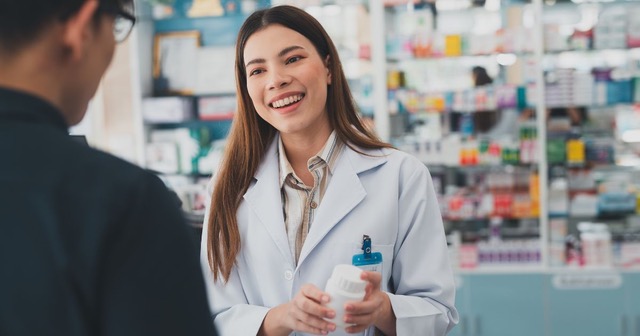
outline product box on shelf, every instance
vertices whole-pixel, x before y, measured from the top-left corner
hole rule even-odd
[[[598,223],[582,222],[578,224],[579,233],[581,244],[581,251],[584,267],[609,267],[613,266],[612,246],[611,242],[612,240],[611,233],[606,224]]]
[[[237,104],[236,97],[235,95],[222,95],[220,96],[204,96],[198,98],[198,116],[200,120],[221,120],[232,119],[235,113]]]
[[[634,7],[629,10],[628,14],[627,37],[627,47],[631,48],[635,48],[640,47],[640,8]]]
[[[598,201],[598,197],[593,194],[585,192],[579,192],[574,195],[571,199],[569,209],[570,216],[575,217],[583,217],[592,218],[598,215],[597,205]]]
[[[173,96],[170,97],[154,97],[144,98],[142,102],[142,113],[144,121],[151,123],[162,123],[181,122],[194,118],[193,97]]]
[[[194,171],[192,159],[198,154],[199,148],[198,143],[191,135],[191,131],[187,128],[175,128],[177,129],[157,130],[151,131],[149,144],[147,143],[146,148],[147,166],[162,173],[174,174],[177,173],[190,173]]]
[[[611,105],[621,103],[631,103],[633,100],[633,83],[630,79],[628,80],[623,80],[613,81],[607,82],[607,89],[606,87],[607,95],[607,104]]]
[[[176,143],[168,141],[156,142],[148,143],[145,148],[146,164],[147,168],[160,173],[169,174],[175,174],[179,172],[180,166],[178,148]]]
[[[618,250],[614,249],[614,261],[616,264],[616,266],[626,269],[640,269],[640,234],[636,234],[626,240],[613,244]]]
[[[599,214],[630,214],[635,212],[636,204],[636,199],[635,194],[628,193],[624,192],[607,192],[599,194],[598,199],[597,208]]]
[[[620,8],[615,8],[615,10],[605,12],[601,15],[597,24],[594,28],[594,49],[625,48],[627,45],[626,37],[627,23],[627,14],[625,10]]]
[[[496,106],[499,108],[515,108],[519,106],[518,101],[518,96],[517,92],[518,88],[514,86],[504,85],[506,86],[500,86],[496,87],[495,91],[496,99]]]

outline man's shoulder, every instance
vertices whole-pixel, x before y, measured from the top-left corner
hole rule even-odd
[[[171,212],[170,207],[175,207],[176,212],[180,206],[180,199],[168,189],[163,181],[155,173],[108,153],[95,149],[88,148],[80,150],[84,152],[77,167],[71,168],[72,172],[70,177],[79,176],[78,180],[69,187],[75,190],[81,189],[85,192],[100,194],[107,199],[112,208],[119,209],[134,207],[148,208],[150,204],[154,204],[157,211],[164,214]],[[88,174],[84,172],[92,172]]]
[[[163,184],[159,178],[151,172],[137,165],[106,152],[86,146],[70,148],[70,154],[74,159],[72,164],[66,167],[70,173],[70,179],[76,176],[92,186],[104,187],[112,190],[116,189],[125,192],[130,192],[141,187],[146,189],[150,188],[156,191],[160,188],[164,188]]]
[[[139,178],[153,175],[152,173],[137,165],[114,155],[101,150],[88,147],[77,149],[83,153],[78,153],[78,165],[88,165],[90,169],[98,174],[103,173],[103,178],[111,178],[115,179],[122,178]]]

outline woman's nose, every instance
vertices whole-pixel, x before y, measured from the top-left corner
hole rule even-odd
[[[271,71],[271,75],[269,83],[269,89],[276,89],[281,88],[289,84],[291,80],[289,76],[283,72],[281,71]]]

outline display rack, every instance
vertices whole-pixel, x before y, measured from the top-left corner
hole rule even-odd
[[[466,260],[459,271],[468,272],[507,268],[518,270],[562,268],[558,255],[568,255],[567,235],[579,236],[577,223],[586,219],[603,221],[611,218],[569,216],[565,213],[555,213],[557,190],[553,187],[559,170],[571,171],[577,168],[567,166],[567,140],[585,140],[570,132],[557,132],[564,125],[555,116],[560,108],[579,107],[592,111],[592,124],[607,123],[604,115],[614,113],[618,124],[632,120],[640,92],[639,88],[640,40],[635,36],[637,1],[628,2],[544,5],[538,0],[530,4],[489,0],[482,6],[459,6],[464,2],[435,3],[437,16],[426,1],[367,1],[293,2],[319,18],[333,36],[360,109],[366,117],[373,114],[377,133],[401,149],[414,154],[429,166],[441,196],[442,211],[454,256]],[[145,149],[180,163],[165,170],[147,160],[150,167],[164,172],[167,179],[190,190],[192,182],[200,180],[200,193],[221,152],[222,143],[211,146],[212,141],[224,139],[231,122],[234,98],[232,92],[225,93],[170,96],[153,90],[152,71],[141,69],[144,97],[173,99],[175,104],[192,106],[169,120],[147,118],[143,131],[148,144]],[[186,14],[192,3],[185,0],[177,0],[173,16],[157,19],[144,14],[138,34],[141,64],[149,64],[152,54],[151,37],[159,33],[200,30],[202,47],[229,48],[246,14],[240,12],[241,2],[235,2],[235,12],[217,17],[188,18]],[[600,127],[598,137],[583,142],[585,161],[592,167],[591,157],[595,155],[611,164],[624,159],[610,153],[629,152],[628,160],[638,159],[628,145],[620,142],[622,129]],[[495,82],[487,86],[473,87],[470,71],[473,66],[484,66]],[[200,102],[207,99],[213,100],[208,106],[227,106],[225,111],[210,111],[210,120],[204,120]],[[613,253],[620,253],[619,234],[612,232]],[[606,72],[591,73],[591,68],[616,68],[605,81]],[[627,227],[636,225],[632,216],[617,217]],[[344,21],[359,21],[342,30],[334,28]],[[619,27],[620,13],[626,13],[626,25]],[[493,132],[496,120],[503,123],[501,132]],[[558,228],[558,218],[566,219],[566,229]],[[166,137],[183,139],[167,145]],[[592,127],[581,129],[588,134],[596,134]],[[591,31],[579,29],[591,22]],[[270,5],[263,1],[256,3],[258,7]],[[177,154],[164,156],[163,149]],[[153,133],[158,145],[150,144]],[[599,195],[593,185],[589,193]],[[455,259],[455,267],[460,268],[460,259]],[[604,169],[600,161],[595,172]],[[346,20],[347,13],[358,19]],[[606,195],[604,201],[615,199]],[[228,7],[233,1],[223,2]]]
[[[557,206],[557,191],[549,195],[549,180],[555,180],[559,164],[570,171],[577,170],[563,156],[558,163],[553,150],[560,147],[563,155],[577,141],[582,148],[582,167],[620,162],[612,153],[620,149],[620,132],[599,130],[599,135],[580,144],[581,138],[568,132],[558,133],[556,115],[569,107],[580,107],[598,111],[604,109],[633,110],[640,97],[637,91],[638,61],[636,19],[637,2],[579,5],[567,3],[544,7],[540,1],[532,4],[502,2],[499,6],[491,5],[434,13],[426,2],[388,1],[385,7],[386,41],[387,102],[392,139],[396,146],[419,157],[430,167],[441,196],[441,205],[455,266],[465,273],[509,270],[558,270],[560,265],[585,269],[636,269],[635,241],[622,242],[616,237],[607,241],[612,258],[600,264],[589,263],[591,241],[609,235],[599,231],[602,227],[597,225],[584,234],[587,250],[578,261],[565,262],[559,257],[575,254],[581,239],[577,227],[578,222],[589,221],[626,220],[632,236],[636,225],[638,178],[633,168],[629,168],[625,187],[636,187],[623,192],[598,193],[595,183],[588,192],[597,195],[598,206],[607,213],[580,218],[552,212]],[[521,120],[513,123],[511,140],[500,139],[495,133],[478,129],[478,118],[486,118],[486,111],[497,111],[505,118],[505,111],[517,114]],[[507,189],[497,190],[492,177],[501,176],[508,180],[514,170],[530,171],[528,200],[517,183],[507,181]],[[473,65],[484,66],[494,77],[494,85],[472,88],[470,72]],[[614,79],[604,70],[591,72],[603,67],[614,67]],[[524,238],[535,237],[533,241],[514,239],[514,232]],[[534,264],[530,265],[530,246],[534,246]],[[559,217],[567,219],[566,229],[559,224]],[[578,30],[589,23],[592,29],[586,32]],[[603,166],[592,171],[600,177],[608,175],[599,172]],[[583,127],[584,134],[594,134],[595,130]],[[618,14],[612,19],[603,14],[612,11]],[[448,18],[459,17],[447,25],[442,17]],[[513,226],[518,220],[522,226],[520,231]],[[538,220],[532,230],[530,217]],[[597,186],[615,186],[598,181]],[[459,182],[460,174],[470,181]],[[619,166],[608,171],[622,172]],[[599,116],[593,115],[593,124],[597,123]]]
[[[395,2],[385,8],[385,22],[392,22],[387,35],[392,38],[387,41],[388,104],[390,112],[398,117],[392,117],[392,132],[396,146],[421,158],[430,168],[436,184],[442,186],[439,191],[443,216],[450,243],[454,267],[465,273],[478,271],[483,273],[542,270],[545,264],[544,225],[540,210],[543,190],[539,188],[541,177],[540,137],[533,121],[517,123],[515,119],[525,109],[534,110],[538,100],[536,87],[542,87],[535,75],[538,64],[530,60],[535,57],[535,43],[527,44],[515,43],[519,37],[535,36],[535,24],[522,29],[523,5],[515,11],[494,6],[493,10],[482,7],[439,11],[437,1],[435,11],[424,2]],[[474,66],[483,66],[494,79],[494,84],[473,87],[471,71]],[[518,60],[519,71],[500,71]],[[501,133],[489,130],[499,119],[503,124]],[[530,4],[526,9],[533,12]],[[503,121],[511,119],[508,125]]]
[[[272,4],[289,3],[303,8],[318,19],[327,29],[337,47],[348,80],[360,112],[365,119],[373,119],[374,114],[381,115],[379,108],[374,109],[374,90],[385,90],[374,86],[372,60],[381,54],[372,55],[371,28],[369,6],[366,1],[333,2],[301,1],[235,0],[209,1],[175,0],[172,5],[151,5],[146,1],[137,2],[139,21],[136,31],[138,44],[136,51],[143,67],[140,78],[143,96],[139,104],[143,121],[141,130],[144,140],[144,161],[147,167],[158,172],[168,185],[180,196],[186,211],[202,212],[201,204],[192,200],[201,198],[206,192],[206,185],[220,158],[236,107],[234,68],[234,44],[239,28],[252,10],[268,7]],[[189,37],[198,45],[194,50],[190,50]],[[194,77],[182,76],[184,72],[195,73]],[[187,59],[191,61],[176,64],[178,59]]]

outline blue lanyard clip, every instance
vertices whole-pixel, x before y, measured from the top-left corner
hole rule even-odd
[[[363,254],[365,259],[367,259],[371,258],[371,250],[372,252],[371,245],[372,245],[371,238],[367,235],[363,235],[362,246]]]
[[[352,265],[356,266],[364,270],[369,271],[382,272],[382,263],[383,257],[381,252],[372,252],[372,242],[371,238],[367,235],[363,235],[362,242],[362,246],[363,254],[357,254],[352,257]]]

